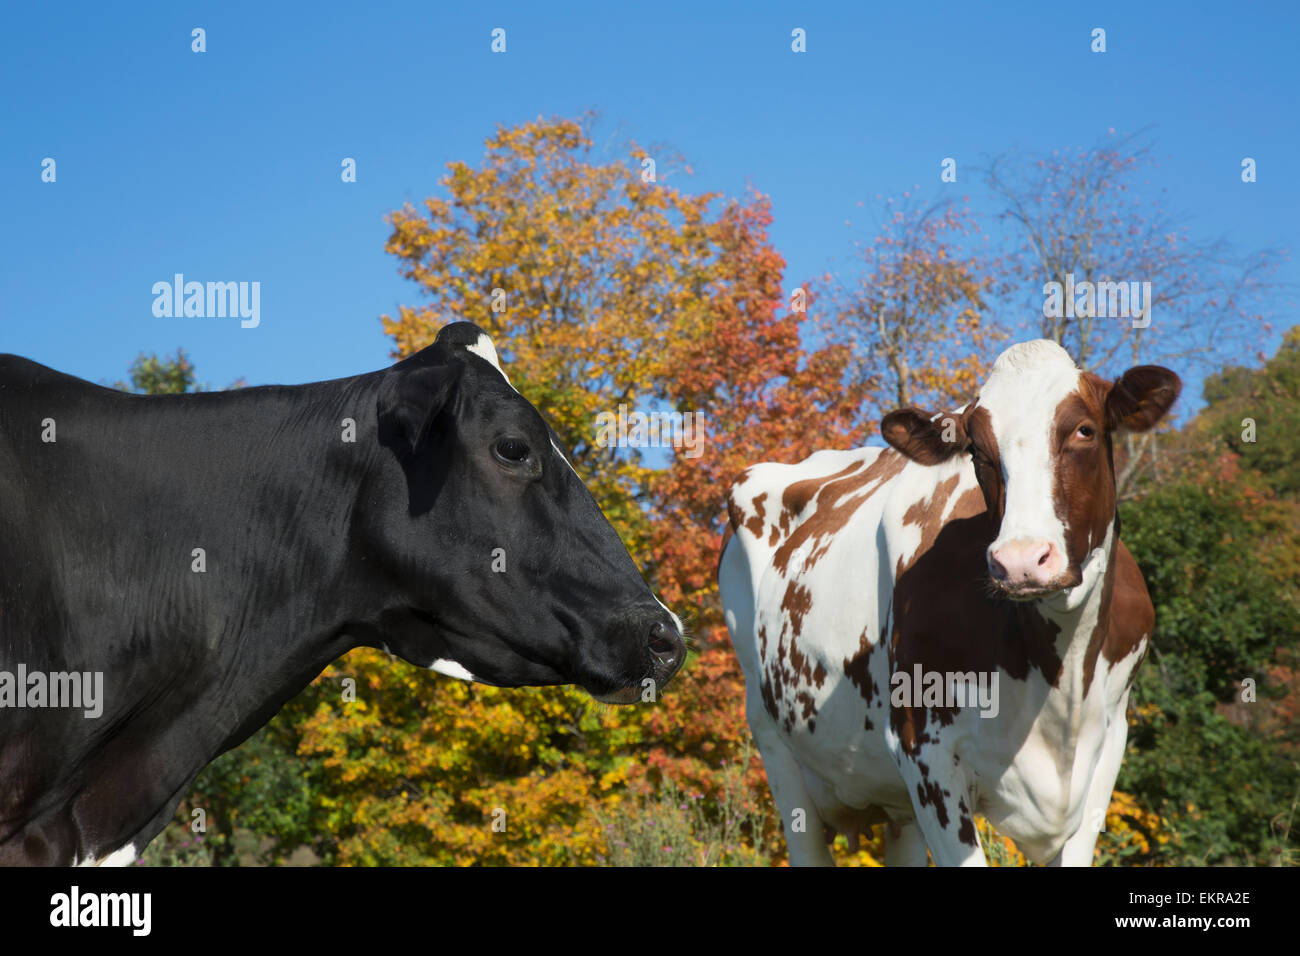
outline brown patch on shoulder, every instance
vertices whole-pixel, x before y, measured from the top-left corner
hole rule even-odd
[[[909,506],[903,517],[903,524],[919,525],[921,530],[921,541],[912,560],[930,549],[944,522],[943,517],[948,500],[962,478],[959,472],[940,482],[929,497],[920,499]],[[983,502],[983,495],[976,488],[969,490],[958,502],[958,512],[963,506],[970,510],[965,513],[978,513],[978,508]],[[895,577],[901,576],[907,565],[900,557]]]
[[[862,466],[861,462],[853,462],[834,475],[803,479],[788,486],[782,497],[782,505],[786,513],[798,516],[818,492],[829,483],[848,476],[857,470]]]
[[[1135,653],[1154,630],[1154,609],[1141,572],[1127,547],[1119,539],[1115,545],[1112,564],[1107,569],[1103,585],[1102,610],[1089,641],[1083,665],[1083,691],[1086,698],[1094,676],[1098,656],[1102,655],[1111,667]]]
[[[907,460],[894,450],[885,450],[868,465],[856,464],[824,479],[818,479],[821,488],[815,491],[806,485],[815,479],[798,482],[788,488],[783,498],[783,506],[788,496],[791,505],[799,505],[800,512],[815,498],[816,509],[786,539],[776,551],[772,564],[779,573],[786,574],[794,551],[803,548],[806,554],[803,570],[810,569],[828,550],[835,534],[844,528],[858,508],[906,466]],[[876,487],[861,495],[856,494],[874,483]]]
[[[1113,665],[1127,658],[1154,632],[1155,612],[1141,570],[1121,539],[1115,543],[1115,591],[1109,608],[1112,625],[1102,651],[1106,660]]]
[[[969,515],[974,497],[969,493],[960,499],[956,513],[938,532],[929,548],[919,552],[895,582],[891,642],[891,673],[911,673],[918,663],[924,672],[990,673],[999,669],[1012,679],[1024,681],[1036,669],[1051,686],[1058,686],[1063,666],[1054,644],[1060,628],[1040,615],[1033,605],[995,599],[987,595],[985,551],[999,529],[986,509]],[[956,715],[956,707],[890,707],[890,719],[906,753],[914,755],[930,740],[926,725],[932,717],[938,725],[950,724]]]

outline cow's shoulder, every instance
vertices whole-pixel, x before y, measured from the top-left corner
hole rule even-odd
[[[1109,607],[1109,625],[1101,653],[1112,667],[1141,649],[1154,630],[1155,618],[1154,608],[1142,574],[1135,560],[1121,539],[1115,545],[1114,587]]]
[[[936,547],[945,557],[941,560],[965,559],[972,548],[979,551],[991,540],[985,499],[968,461],[960,457],[952,461],[930,466],[913,465],[900,477],[882,511],[894,577],[898,578]],[[935,564],[941,563],[940,555],[935,555]]]
[[[728,503],[730,527],[749,548],[756,545],[779,554],[804,545],[809,552],[843,528],[859,507],[905,468],[907,461],[893,449],[866,447],[849,450],[823,450],[795,464],[763,463],[749,467],[729,490]]]

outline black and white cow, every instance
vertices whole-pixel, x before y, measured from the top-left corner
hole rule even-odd
[[[387,649],[412,663],[461,678],[499,686],[576,684],[606,703],[636,703],[648,681],[664,686],[685,658],[681,624],[656,598],[535,408],[507,382],[490,339],[469,322],[445,326],[434,345],[384,371],[308,385],[154,397],[117,393],[14,356],[0,356],[0,864],[128,863],[163,828],[202,767],[248,737],[337,657],[358,645]]]

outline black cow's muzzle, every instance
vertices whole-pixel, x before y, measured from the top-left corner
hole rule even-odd
[[[617,704],[631,704],[656,701],[659,695],[684,663],[686,652],[685,640],[677,621],[665,611],[656,610],[649,621],[641,621],[643,626],[638,628],[638,639],[643,642],[643,655],[648,654],[649,666],[643,677],[627,686],[600,693],[591,691],[593,697],[603,702]]]

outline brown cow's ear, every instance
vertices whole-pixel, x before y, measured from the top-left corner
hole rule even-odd
[[[966,447],[968,440],[962,416],[951,412],[935,414],[911,407],[889,412],[882,420],[881,431],[886,441],[906,457],[922,465],[933,465],[945,461]]]
[[[1111,386],[1105,401],[1108,428],[1137,432],[1147,431],[1161,420],[1179,396],[1182,383],[1175,373],[1163,367],[1146,365],[1131,368]]]

